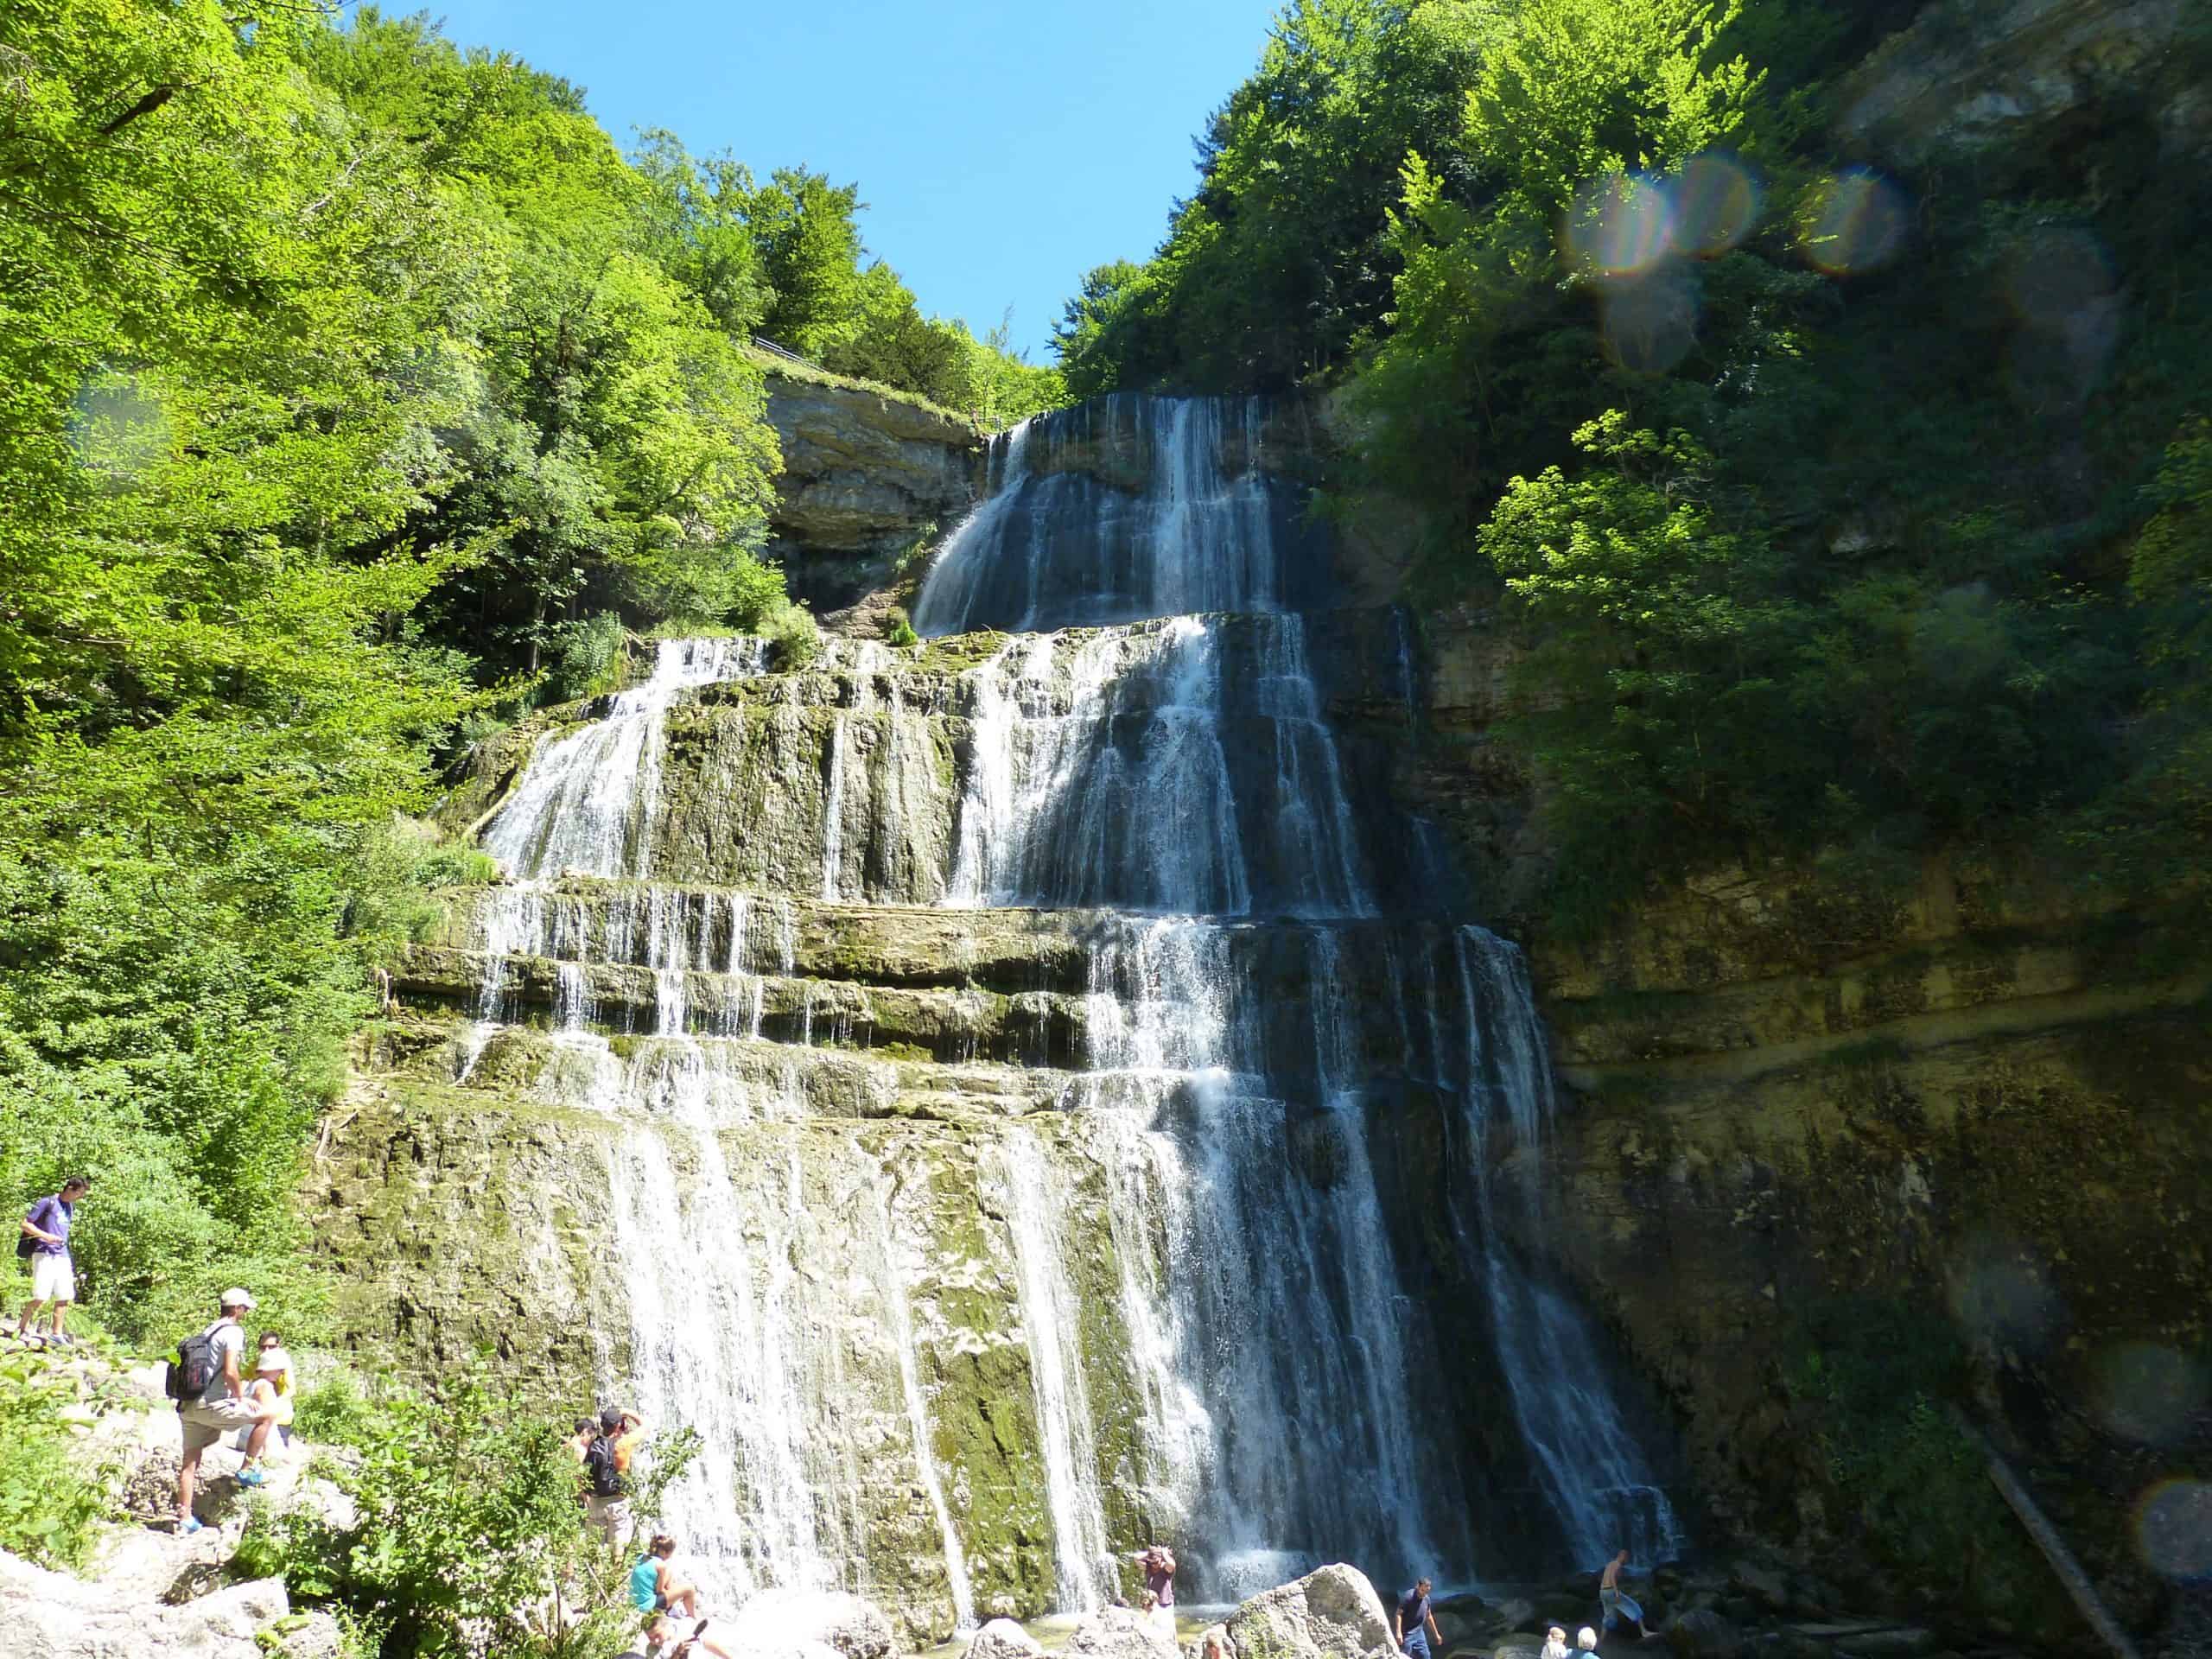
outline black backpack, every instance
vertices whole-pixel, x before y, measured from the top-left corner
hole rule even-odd
[[[225,1320],[200,1333],[184,1338],[178,1345],[176,1360],[169,1364],[165,1391],[169,1398],[182,1402],[199,1400],[220,1368],[213,1339],[214,1332],[230,1321]]]
[[[617,1461],[614,1443],[611,1437],[603,1434],[594,1437],[587,1451],[586,1464],[592,1495],[602,1497],[623,1497],[626,1490],[621,1472]]]

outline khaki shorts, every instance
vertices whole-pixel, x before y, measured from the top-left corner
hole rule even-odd
[[[203,1402],[179,1404],[178,1412],[183,1430],[184,1449],[188,1453],[202,1452],[216,1444],[226,1433],[254,1424],[257,1421],[247,1403],[238,1399],[226,1398],[211,1403]]]
[[[590,1495],[588,1501],[588,1523],[601,1530],[610,1548],[619,1549],[629,1542],[632,1524],[629,1499],[624,1496],[607,1497]]]

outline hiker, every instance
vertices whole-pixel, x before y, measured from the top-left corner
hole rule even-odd
[[[1569,1651],[1567,1646],[1563,1627],[1553,1625],[1548,1630],[1545,1643],[1541,1652],[1541,1659],[1567,1659]]]
[[[648,1622],[645,1631],[647,1659],[683,1659],[695,1649],[718,1659],[734,1659],[729,1650],[707,1634],[708,1621],[701,1619],[687,1632],[679,1633],[677,1623],[665,1613],[655,1613]]]
[[[1570,1659],[1599,1659],[1596,1650],[1598,1641],[1597,1632],[1586,1625],[1579,1630],[1576,1638],[1577,1647],[1575,1654],[1570,1656]]]
[[[74,1345],[66,1329],[67,1314],[74,1300],[73,1263],[67,1244],[75,1206],[89,1191],[89,1178],[80,1175],[67,1178],[57,1192],[38,1199],[22,1219],[17,1255],[29,1259],[32,1274],[32,1293],[20,1319],[17,1337],[25,1341],[34,1340],[33,1323],[42,1306],[49,1308],[49,1338],[64,1345]]]
[[[272,1421],[281,1443],[288,1448],[291,1442],[291,1427],[294,1419],[294,1380],[292,1363],[278,1333],[265,1329],[258,1338],[258,1357],[255,1369],[255,1378],[266,1381],[274,1392],[276,1412]]]
[[[698,1618],[696,1586],[677,1580],[672,1563],[677,1544],[671,1535],[660,1533],[652,1539],[647,1552],[632,1570],[629,1581],[632,1604],[644,1613],[681,1611],[688,1619]]]
[[[1444,1641],[1433,1618],[1431,1601],[1432,1580],[1423,1576],[1399,1598],[1393,1617],[1393,1632],[1400,1651],[1418,1659],[1432,1659],[1431,1637],[1434,1638],[1435,1652],[1441,1654]]]
[[[571,1435],[563,1442],[578,1465],[585,1465],[591,1442],[596,1437],[597,1427],[595,1420],[588,1416],[579,1416],[573,1421]]]
[[[177,1484],[176,1531],[185,1534],[197,1532],[203,1525],[192,1512],[193,1497],[202,1454],[232,1430],[251,1425],[239,1483],[250,1486],[261,1485],[265,1478],[255,1465],[272,1427],[249,1402],[239,1365],[246,1338],[240,1316],[255,1306],[254,1298],[242,1287],[224,1291],[219,1299],[219,1319],[203,1332],[180,1344],[178,1361],[172,1368],[170,1382],[182,1429],[183,1448]]]
[[[1623,1548],[1602,1571],[1599,1584],[1599,1596],[1603,1611],[1602,1629],[1610,1631],[1618,1621],[1634,1620],[1641,1638],[1649,1639],[1657,1634],[1647,1627],[1640,1604],[1621,1589],[1618,1581],[1630,1558],[1628,1550]]]
[[[1133,1553],[1132,1558],[1141,1564],[1144,1572],[1146,1589],[1152,1598],[1143,1613],[1172,1641],[1176,1640],[1173,1580],[1177,1566],[1173,1552],[1165,1545],[1154,1545]]]
[[[643,1420],[635,1414],[609,1406],[601,1412],[598,1429],[586,1450],[585,1466],[589,1491],[587,1503],[588,1523],[600,1529],[610,1549],[619,1551],[628,1544],[632,1526],[627,1476],[632,1455],[644,1427]]]

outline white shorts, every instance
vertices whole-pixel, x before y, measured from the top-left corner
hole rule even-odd
[[[73,1302],[74,1299],[73,1269],[70,1255],[65,1252],[35,1254],[32,1258],[33,1272],[32,1300],[37,1301],[51,1300]]]
[[[605,1497],[589,1494],[588,1503],[588,1523],[601,1531],[611,1548],[620,1549],[629,1542],[633,1522],[627,1496]]]

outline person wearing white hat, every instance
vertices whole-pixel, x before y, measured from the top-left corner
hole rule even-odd
[[[247,1341],[240,1316],[255,1307],[254,1298],[242,1287],[224,1291],[219,1299],[219,1319],[179,1347],[177,1409],[182,1430],[182,1454],[177,1483],[176,1530],[187,1534],[200,1530],[202,1524],[193,1513],[193,1500],[201,1455],[228,1431],[251,1425],[240,1482],[258,1486],[265,1478],[255,1465],[273,1425],[248,1400],[240,1361]]]

